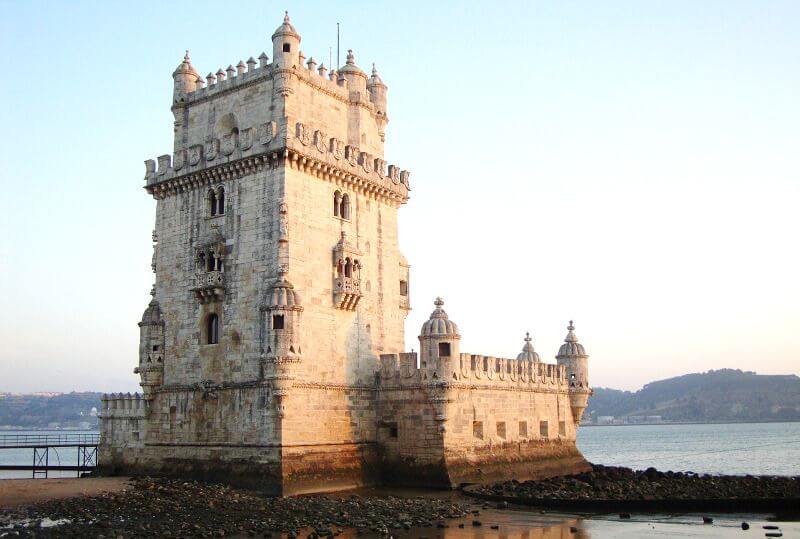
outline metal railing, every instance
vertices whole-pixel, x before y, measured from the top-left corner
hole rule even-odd
[[[0,448],[23,448],[46,447],[72,447],[97,445],[99,441],[99,434],[94,433],[90,434],[80,433],[57,434],[20,434],[0,435]]]

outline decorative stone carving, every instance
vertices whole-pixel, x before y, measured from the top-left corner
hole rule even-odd
[[[401,183],[405,185],[407,189],[411,190],[410,183],[410,171],[405,170],[400,172],[400,179]]]
[[[344,147],[345,147],[344,143],[336,138],[330,138],[330,151],[335,159],[340,160],[344,153]]]
[[[379,175],[382,178],[386,176],[386,161],[380,158],[374,158],[374,169]]]
[[[221,144],[221,151],[224,155],[229,156],[234,152],[235,148],[236,139],[235,135],[232,133],[223,136]]]
[[[395,165],[388,165],[388,176],[391,180],[396,185],[400,183],[400,168]]]
[[[360,152],[359,148],[355,146],[347,145],[345,148],[345,158],[351,166],[357,166]]]
[[[318,151],[325,153],[327,149],[327,143],[328,139],[326,134],[320,130],[316,130],[314,137],[314,144]]]
[[[197,165],[200,161],[202,157],[202,153],[203,147],[202,145],[193,145],[188,148],[188,160],[190,165],[193,166]]]
[[[212,161],[217,157],[219,149],[219,139],[213,139],[205,143],[204,151],[205,157],[207,161]]]
[[[311,143],[311,136],[308,128],[304,123],[297,122],[296,127],[296,131],[295,136],[302,144],[306,146]]]
[[[370,173],[372,172],[373,160],[370,154],[366,152],[360,152],[359,162],[365,172]]]
[[[239,138],[241,148],[244,150],[251,148],[253,141],[253,134],[254,128],[248,128],[241,131]]]
[[[180,170],[184,167],[186,159],[186,150],[180,150],[174,152],[173,163],[173,167],[175,171]]]
[[[165,154],[158,157],[158,170],[157,172],[159,176],[165,174],[171,165],[171,157],[169,154]]]
[[[269,144],[273,139],[276,133],[276,124],[273,120],[269,122],[265,123],[258,126],[258,137],[260,144],[265,145]]]

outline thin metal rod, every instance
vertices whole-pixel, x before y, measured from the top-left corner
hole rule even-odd
[[[337,71],[339,70],[340,64],[340,24],[338,21],[337,23]]]

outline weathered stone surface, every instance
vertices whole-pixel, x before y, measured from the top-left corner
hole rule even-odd
[[[287,18],[273,36],[273,60],[235,62],[202,80],[187,55],[174,73],[174,152],[146,162],[145,188],[156,200],[153,298],[142,318],[138,368],[144,395],[107,395],[102,413],[100,468],[105,473],[160,474],[224,480],[282,494],[332,490],[382,482],[450,487],[463,483],[516,476],[526,478],[581,471],[587,466],[575,447],[575,432],[589,395],[587,357],[570,328],[556,365],[541,363],[529,339],[517,360],[459,353],[459,333],[438,302],[420,337],[420,355],[403,353],[405,318],[409,310],[410,268],[398,244],[398,208],[408,200],[410,173],[384,159],[385,128],[388,122],[386,87],[375,69],[368,78],[349,52],[346,65],[330,78],[313,62],[301,63],[300,36]]]

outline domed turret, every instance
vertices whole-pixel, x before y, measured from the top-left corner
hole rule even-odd
[[[288,13],[286,10],[283,22],[275,31],[272,36],[273,48],[273,60],[278,66],[289,68],[299,63],[299,57],[301,37],[291,23]]]
[[[263,351],[266,359],[273,362],[297,361],[301,358],[302,352],[299,341],[300,337],[299,333],[300,313],[303,309],[300,296],[291,283],[287,279],[283,267],[279,272],[278,278],[269,291],[263,309],[266,313],[265,320],[266,347]]]
[[[375,106],[377,115],[382,122],[380,126],[382,130],[388,120],[387,109],[387,99],[386,95],[387,91],[387,87],[378,74],[375,64],[373,62],[372,69],[372,75],[367,84],[367,89],[370,95],[370,100]]]
[[[189,52],[187,49],[183,60],[173,73],[174,87],[174,101],[179,101],[181,97],[187,93],[194,92],[199,86],[202,87],[202,79],[192,65],[190,61]]]
[[[540,362],[540,357],[534,348],[532,344],[532,340],[529,332],[526,332],[525,345],[524,345],[521,353],[517,355],[517,360],[533,361],[537,363]]]
[[[457,326],[448,316],[442,307],[444,302],[440,297],[434,301],[435,307],[429,318],[423,325],[419,336],[421,351],[421,366],[433,365],[435,360],[451,359],[459,357],[459,343],[460,337]]]
[[[356,65],[354,55],[352,49],[349,49],[347,54],[345,66],[341,67],[338,72],[340,76],[344,78],[347,82],[349,91],[359,91],[366,100],[367,82],[367,75]]]
[[[572,412],[576,424],[580,424],[581,417],[588,403],[588,399],[591,394],[588,379],[588,357],[583,346],[578,342],[573,321],[569,321],[568,333],[556,357],[558,364],[566,366]]]

